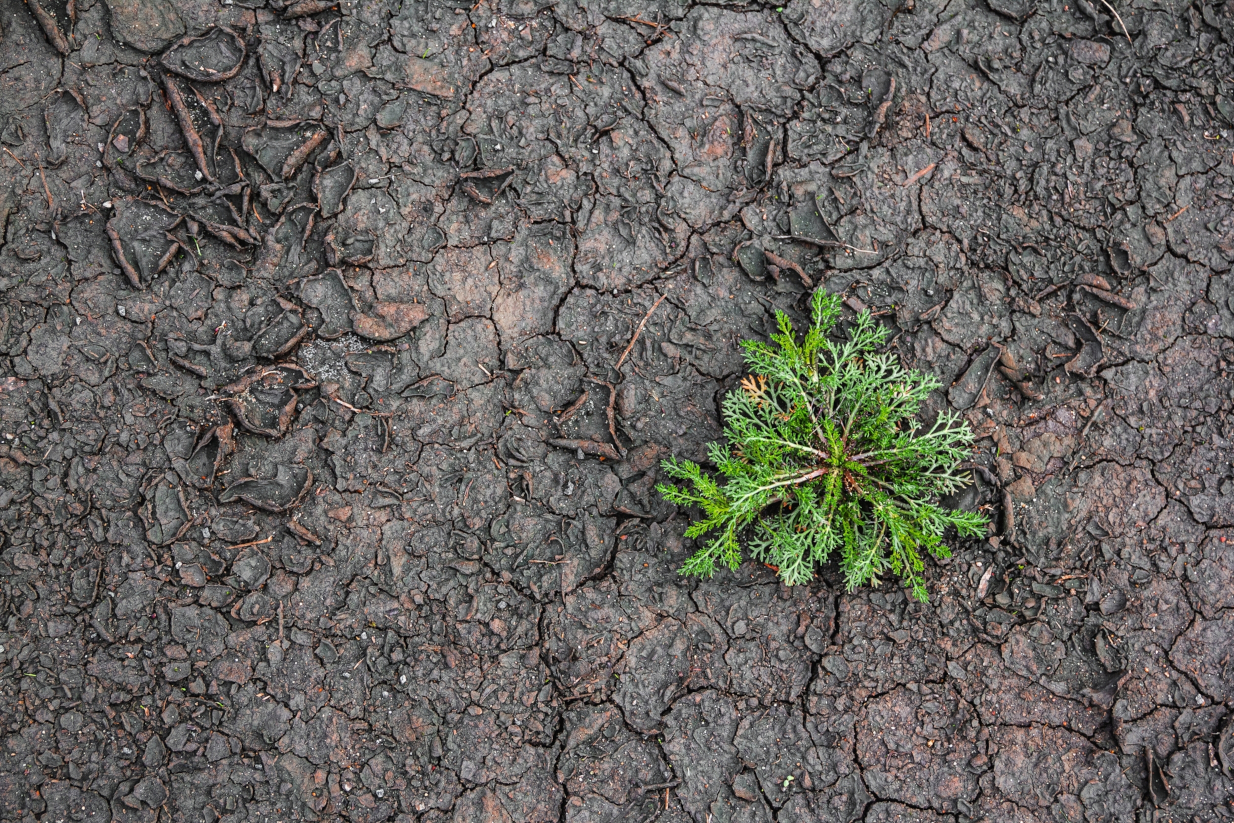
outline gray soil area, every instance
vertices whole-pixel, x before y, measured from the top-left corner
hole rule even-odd
[[[599,0],[0,0],[0,821],[285,821],[565,823],[1213,822],[1234,819],[1234,271],[1234,1],[1192,0],[799,0],[773,5]],[[702,581],[680,577],[691,513],[666,505],[653,488],[668,455],[700,459],[720,433],[719,400],[743,375],[738,341],[771,333],[776,309],[800,321],[816,287],[843,294],[847,322],[866,307],[892,330],[891,350],[943,380],[929,411],[958,409],[978,433],[971,486],[949,503],[989,514],[990,534],[925,567],[930,603],[910,601],[895,581],[847,594],[834,564],[809,585],[787,588],[756,562]]]

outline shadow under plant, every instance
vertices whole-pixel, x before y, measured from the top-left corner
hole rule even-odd
[[[1101,3],[789,3],[783,7],[645,4],[244,1],[0,0],[0,670],[0,817],[6,820],[705,821],[1213,820],[1226,812],[1234,785],[1228,663],[1234,648],[1230,359],[1234,332],[1230,50],[1234,23],[1228,4],[1118,4],[1121,25]],[[699,458],[719,434],[718,401],[742,376],[737,340],[766,337],[776,308],[798,319],[818,284],[889,324],[897,353],[947,387],[932,402],[964,413],[977,434],[977,486],[961,501],[997,519],[998,533],[924,569],[932,605],[911,604],[896,587],[841,595],[838,575],[786,590],[755,564],[699,582],[679,578],[687,520],[653,492],[663,457]]]

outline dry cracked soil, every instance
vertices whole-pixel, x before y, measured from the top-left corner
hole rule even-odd
[[[1234,1],[1152,0],[792,0],[782,5],[616,0],[0,0],[0,818],[5,821],[798,822],[1218,821],[1234,819],[1234,427]],[[842,293],[848,312],[870,308],[893,330],[893,351],[944,381],[930,409],[960,409],[979,433],[971,487],[950,502],[989,513],[991,533],[926,568],[931,603],[910,602],[895,584],[845,594],[835,568],[792,590],[755,563],[702,582],[678,577],[688,517],[654,493],[659,461],[672,453],[697,458],[719,433],[718,400],[743,374],[737,340],[767,335],[776,308],[798,317],[818,287]]]

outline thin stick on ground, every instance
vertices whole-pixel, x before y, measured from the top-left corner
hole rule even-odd
[[[1114,8],[1107,0],[1100,0],[1103,4],[1114,16],[1122,28],[1129,43],[1135,48],[1126,26],[1118,12]]]
[[[596,384],[604,386],[608,391],[609,395],[606,410],[606,416],[608,427],[614,446],[619,454],[623,457],[625,456],[625,450],[618,439],[616,434],[615,425],[615,409],[616,391],[614,385],[610,383],[597,380],[593,378],[585,378]]]
[[[660,296],[650,309],[644,316],[635,331],[629,343],[621,355],[615,366],[615,370],[619,371],[626,358],[630,353],[636,342],[644,329],[646,324],[651,316],[666,297],[667,293]]]
[[[859,248],[837,240],[835,241],[824,240],[798,235],[791,235],[778,235],[772,236],[772,239],[783,240],[790,240],[805,243],[820,248],[840,248],[855,252],[874,254],[878,253],[876,250]]]
[[[54,202],[46,178],[39,154],[36,151],[36,160],[38,164],[38,168],[47,199],[49,211],[54,211]]]
[[[1076,453],[1067,468],[1067,475],[1072,471],[1081,458],[1081,448],[1086,436],[1093,425],[1104,410],[1108,399],[1108,398],[1102,400],[1094,410],[1079,435],[1076,446]]]
[[[229,546],[228,549],[240,549],[270,543],[273,539],[272,535],[264,539],[252,541],[240,544]]]

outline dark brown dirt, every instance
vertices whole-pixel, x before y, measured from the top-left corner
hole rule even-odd
[[[7,821],[793,821],[1210,821],[1234,819],[1234,427],[1234,101],[1234,3],[1111,0],[1123,22],[1089,1],[794,0],[783,7],[624,1],[324,2],[317,0],[0,0],[0,819]],[[912,604],[895,585],[845,594],[833,569],[790,591],[754,564],[703,582],[679,578],[688,519],[656,496],[657,462],[671,453],[697,458],[718,434],[717,399],[742,376],[737,340],[767,334],[775,308],[798,317],[817,283],[879,313],[903,358],[945,381],[934,406],[963,410],[981,436],[972,487],[952,502],[991,514],[991,536],[926,569],[932,603]]]

